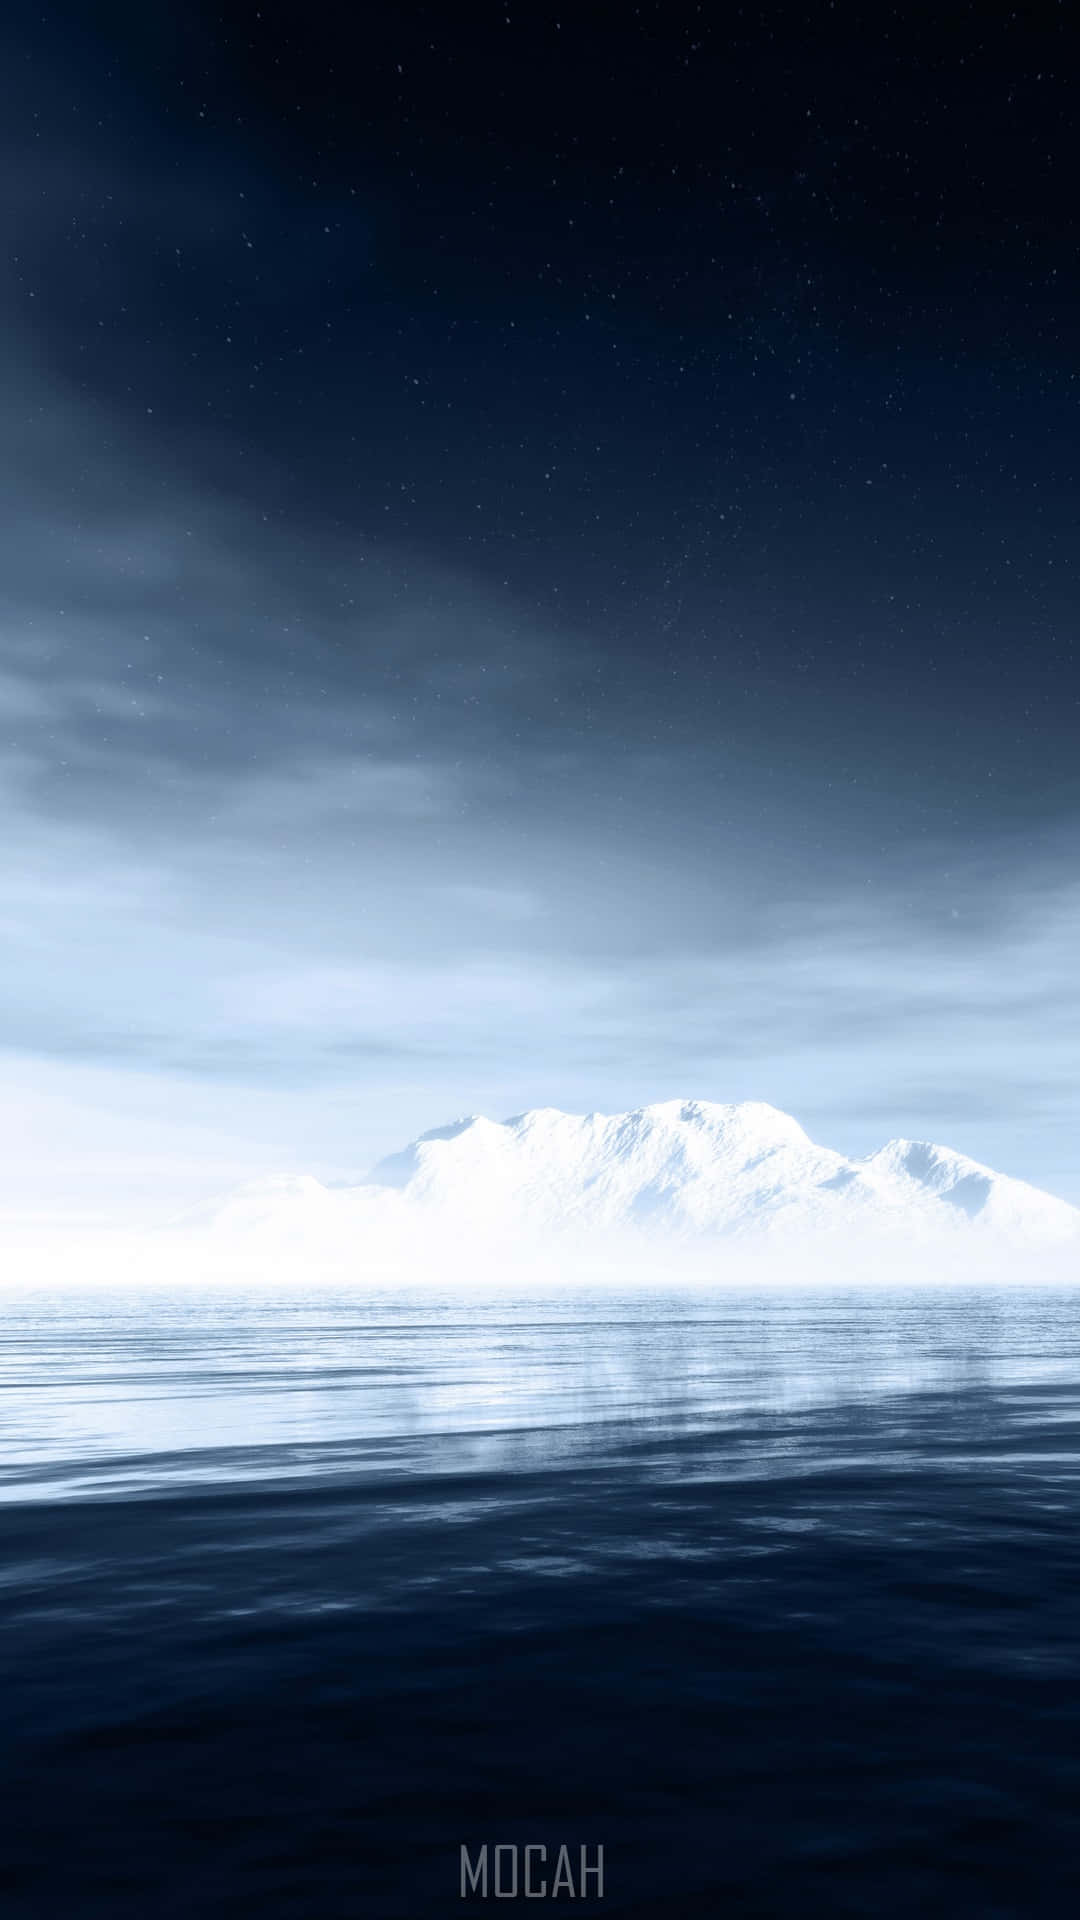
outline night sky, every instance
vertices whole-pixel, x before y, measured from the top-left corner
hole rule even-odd
[[[988,20],[986,9],[628,7],[139,7],[9,8],[2,33],[3,292],[0,768],[6,821],[0,1029],[5,1055],[0,1203],[19,1213],[155,1213],[252,1172],[296,1166],[339,1178],[459,1112],[618,1108],[669,1097],[772,1100],[829,1145],[862,1153],[896,1133],[940,1140],[1080,1201],[1078,501],[1080,497],[1080,248],[1075,50],[1064,5]]]

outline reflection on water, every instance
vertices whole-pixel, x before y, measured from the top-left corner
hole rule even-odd
[[[604,1297],[488,1303],[219,1293],[7,1300],[0,1371],[0,1655],[9,1835],[0,1854],[4,1920],[428,1919],[490,1910],[458,1898],[461,1843],[605,1844],[606,1896],[574,1910],[630,1916],[801,1915],[1058,1916],[1080,1896],[1080,1302],[1074,1293]]]
[[[462,1464],[537,1464],[631,1444],[635,1434],[723,1432],[749,1415],[975,1386],[1080,1380],[1080,1318],[1073,1293],[961,1291],[900,1296],[784,1292],[768,1298],[663,1296],[452,1303],[444,1299],[181,1292],[172,1296],[17,1295],[4,1300],[0,1330],[0,1499],[46,1498],[262,1477],[455,1470]]]

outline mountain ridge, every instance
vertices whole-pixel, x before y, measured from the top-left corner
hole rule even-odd
[[[429,1130],[378,1162],[360,1181],[329,1187],[307,1174],[253,1182],[183,1216],[178,1224],[293,1233],[317,1225],[321,1231],[359,1235],[423,1219],[460,1233],[623,1231],[729,1238],[762,1231],[909,1227],[926,1232],[985,1228],[1022,1238],[1080,1240],[1080,1209],[938,1143],[895,1138],[862,1158],[816,1144],[792,1116],[764,1102],[721,1103],[674,1099],[616,1113],[569,1114],[557,1108],[532,1108],[500,1122],[470,1114]]]

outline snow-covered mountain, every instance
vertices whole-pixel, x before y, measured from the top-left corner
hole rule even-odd
[[[895,1139],[865,1158],[852,1158],[812,1142],[797,1121],[767,1104],[752,1102],[730,1105],[674,1100],[615,1115],[574,1115],[542,1108],[499,1123],[475,1115],[433,1130],[378,1164],[366,1179],[346,1188],[329,1188],[308,1176],[259,1182],[187,1217],[187,1225],[265,1234],[287,1240],[309,1236],[357,1247],[434,1230],[459,1242],[488,1236],[589,1234],[674,1235],[685,1240],[839,1231],[969,1236],[973,1230],[1031,1243],[1080,1241],[1080,1211],[1020,1181],[1001,1175],[953,1150],[926,1143]]]

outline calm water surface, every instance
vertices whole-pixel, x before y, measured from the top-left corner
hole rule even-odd
[[[401,1916],[505,1912],[514,1902],[459,1898],[459,1846],[498,1842],[605,1849],[605,1899],[576,1899],[574,1910],[636,1914],[1066,1914],[1080,1892],[1080,1291],[602,1297],[473,1302],[335,1294],[9,1295],[0,1303],[0,1522],[4,1755],[0,1911],[13,1916]]]

